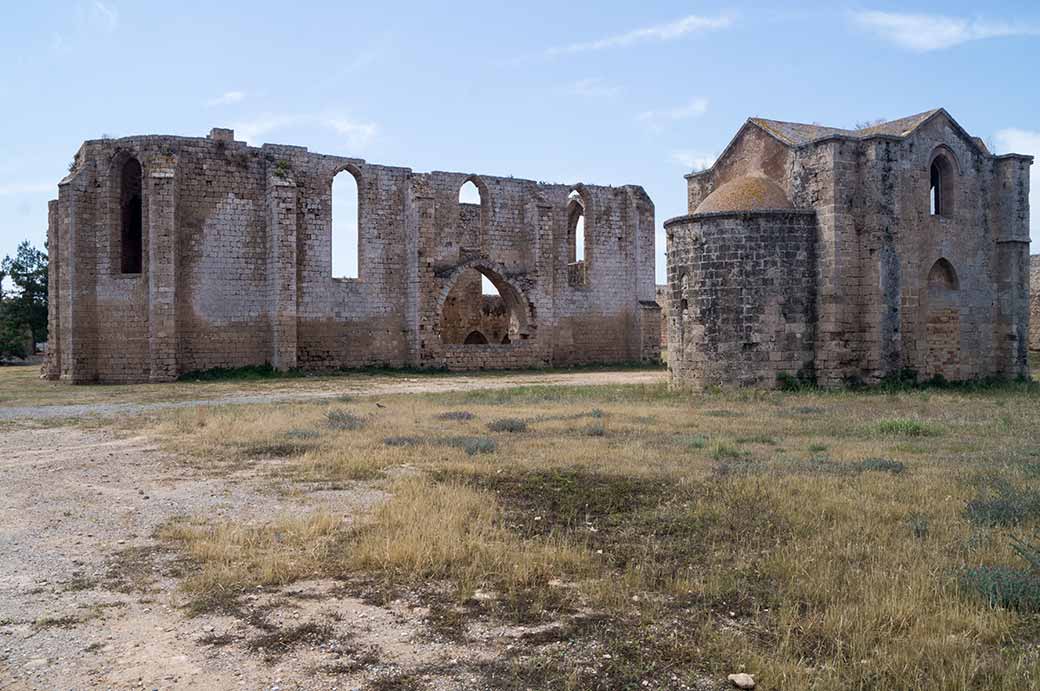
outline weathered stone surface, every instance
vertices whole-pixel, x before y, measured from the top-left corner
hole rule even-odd
[[[270,363],[279,368],[324,369],[378,365],[460,369],[521,367],[656,360],[659,356],[660,313],[654,300],[654,206],[638,186],[553,185],[520,179],[441,172],[422,173],[280,145],[248,146],[229,130],[215,129],[208,138],[145,136],[84,142],[49,211],[51,340],[46,376],[73,382],[168,381],[187,371]],[[332,276],[332,179],[346,170],[358,181],[358,278]],[[480,190],[481,204],[459,203],[459,189],[469,180]],[[574,258],[574,220],[584,216],[584,258]],[[493,281],[502,298],[480,296],[480,273]]]
[[[942,109],[856,131],[755,119],[749,120],[710,170],[687,176],[689,215],[668,221],[669,359],[673,384],[698,387],[737,384],[772,387],[781,375],[812,377],[825,386],[852,379],[873,382],[906,370],[956,381],[987,376],[1028,376],[1029,294],[1029,169],[1033,158],[1014,154],[993,156]],[[716,189],[710,207],[720,213],[696,213]],[[716,209],[722,201],[735,208]],[[933,187],[938,211],[932,209]]]
[[[1030,329],[1029,346],[1031,350],[1040,350],[1040,255],[1030,255]]]

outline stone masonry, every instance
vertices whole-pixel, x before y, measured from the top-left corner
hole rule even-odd
[[[51,346],[45,372],[48,378],[76,382],[169,381],[188,371],[267,364],[280,368],[328,369],[373,366],[466,369],[554,366],[658,360],[660,345],[660,311],[654,300],[654,205],[640,186],[551,185],[522,179],[444,172],[423,173],[281,145],[247,146],[228,130],[214,129],[207,138],[146,136],[85,141],[49,210]],[[358,183],[358,278],[333,277],[331,243],[353,240],[332,237],[332,178],[346,170]],[[480,192],[480,204],[459,203],[459,187],[471,180]],[[584,257],[575,257],[575,218],[584,216]],[[480,296],[480,275],[493,282],[501,297]]]
[[[1029,346],[1030,350],[1040,350],[1040,255],[1030,255],[1030,327]]]
[[[752,118],[747,121],[711,169],[687,176],[689,215],[667,221],[669,365],[673,385],[696,387],[724,385],[773,386],[788,378],[835,386],[850,381],[877,382],[886,377],[913,371],[921,380],[939,376],[949,380],[1028,376],[1027,352],[1030,330],[1029,173],[1032,157],[1015,154],[993,156],[980,139],[971,136],[944,110],[939,109],[856,131]]]

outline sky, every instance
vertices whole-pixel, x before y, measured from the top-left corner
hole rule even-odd
[[[0,257],[26,238],[41,247],[46,237],[47,204],[82,141],[106,135],[167,134],[204,137],[212,127],[234,127],[237,139],[307,146],[312,151],[363,158],[373,163],[527,178],[553,183],[642,184],[656,204],[658,280],[664,279],[664,220],[687,212],[684,173],[710,165],[748,116],[845,126],[878,118],[893,119],[941,106],[995,151],[1040,155],[1040,3],[1030,2],[768,2],[528,2],[518,3],[341,2],[185,1],[174,3],[86,0],[22,2],[3,0],[0,43]],[[1032,251],[1040,251],[1040,164],[1032,172]]]

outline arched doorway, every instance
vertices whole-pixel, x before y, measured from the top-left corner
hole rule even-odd
[[[948,260],[941,258],[932,265],[927,278],[927,301],[926,320],[927,350],[924,375],[929,378],[940,376],[948,380],[956,380],[960,378],[960,329],[959,284],[956,272]]]
[[[512,345],[529,338],[528,315],[527,303],[518,289],[489,267],[478,264],[462,268],[452,279],[448,292],[441,305],[440,316],[440,335],[442,343],[467,345],[486,344]]]

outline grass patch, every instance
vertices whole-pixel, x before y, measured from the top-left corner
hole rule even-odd
[[[280,586],[317,574],[330,572],[338,558],[337,541],[341,536],[339,519],[327,513],[316,513],[301,517],[286,517],[264,525],[250,526],[224,522],[211,525],[180,521],[169,524],[160,529],[159,537],[179,548],[186,557],[198,567],[183,579],[182,584],[191,597],[188,607],[189,614],[196,615],[212,611],[235,612],[240,595],[257,586]]]
[[[926,437],[938,436],[942,433],[939,428],[916,419],[902,418],[881,420],[872,427],[876,434],[887,436]]]

